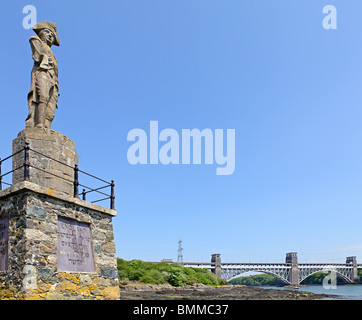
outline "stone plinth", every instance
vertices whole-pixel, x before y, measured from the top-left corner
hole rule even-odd
[[[49,134],[40,129],[32,128],[32,129],[27,128],[19,133],[17,138],[13,140],[13,146],[12,148],[13,154],[24,148],[26,141],[31,149],[29,153],[30,166],[30,174],[29,181],[41,186],[69,195],[73,195],[74,167],[78,162],[78,156],[73,141],[61,133],[51,130]],[[24,151],[13,157],[13,170],[20,168],[13,173],[13,185],[24,180],[24,171],[23,167],[24,161]],[[41,155],[33,151],[36,151],[46,156]],[[56,161],[50,159],[45,156],[55,159]],[[46,173],[42,169],[51,173]],[[60,164],[65,163],[66,165]]]
[[[8,234],[1,237],[0,260],[9,260],[2,263],[4,271],[0,270],[0,299],[40,299],[44,300],[67,299],[119,299],[120,296],[112,219],[116,215],[116,211],[81,200],[49,188],[43,187],[27,181],[22,181],[0,192],[0,224],[3,232],[8,227]]]

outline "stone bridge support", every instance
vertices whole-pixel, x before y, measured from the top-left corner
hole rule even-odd
[[[357,256],[350,256],[352,257],[347,257],[346,260],[346,264],[351,264],[353,265],[352,278],[353,281],[357,280],[358,276],[357,262],[356,257]]]
[[[299,273],[298,262],[297,253],[295,252],[291,252],[286,254],[286,259],[285,261],[286,263],[291,265],[291,269],[289,275],[289,279],[290,285],[299,286]]]
[[[220,254],[212,254],[211,261],[211,265],[214,265],[214,269],[212,269],[212,271],[216,276],[220,278],[222,277],[221,266],[221,259]]]

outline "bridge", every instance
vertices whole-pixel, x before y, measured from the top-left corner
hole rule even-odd
[[[362,269],[362,265],[357,264],[356,256],[346,257],[346,263],[298,263],[297,252],[291,252],[286,254],[285,263],[233,263],[221,262],[220,254],[213,254],[211,258],[211,262],[184,262],[182,265],[186,267],[201,268],[209,269],[211,271],[220,278],[221,278],[227,281],[232,278],[247,272],[260,272],[274,275],[288,285],[298,286],[304,280],[316,272],[325,271],[325,272],[329,271],[336,272],[345,282],[352,283],[358,278],[358,269]],[[172,264],[172,261],[165,261]]]

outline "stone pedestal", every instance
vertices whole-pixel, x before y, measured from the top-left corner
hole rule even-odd
[[[18,133],[18,137],[14,139],[12,148],[13,154],[24,148],[26,141],[31,149],[29,153],[30,169],[30,174],[29,181],[41,186],[69,195],[73,195],[74,167],[78,162],[78,156],[73,141],[61,133],[52,130],[48,134],[41,129],[33,128],[31,129],[27,128]],[[24,161],[24,151],[13,157],[13,170],[20,168],[13,173],[13,185],[24,180],[24,171],[23,167]]]
[[[120,295],[115,246],[113,233],[112,218],[116,216],[116,211],[85,201],[73,196],[74,166],[79,162],[74,144],[71,140],[59,132],[53,131],[46,133],[38,129],[24,129],[13,142],[13,153],[23,149],[26,141],[30,148],[29,154],[30,172],[27,180],[24,175],[24,152],[19,152],[13,159],[13,169],[20,168],[14,171],[12,187],[0,191],[0,299],[41,299],[45,300],[64,299],[119,299]]]
[[[11,187],[0,192],[0,249],[0,286],[0,299],[78,299],[119,299],[120,296],[112,219],[116,215],[116,211],[81,200],[26,181],[15,184]]]

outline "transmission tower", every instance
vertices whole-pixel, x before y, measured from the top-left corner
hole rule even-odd
[[[183,265],[183,255],[182,240],[179,240],[178,243],[178,254],[177,263],[181,263],[179,264]]]

